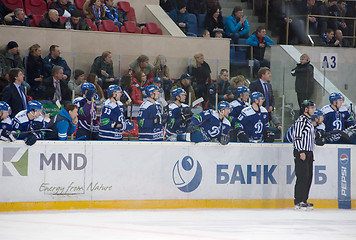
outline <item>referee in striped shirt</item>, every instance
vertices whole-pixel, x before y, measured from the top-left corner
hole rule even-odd
[[[304,100],[301,106],[301,111],[303,114],[295,121],[294,128],[294,139],[293,144],[294,150],[293,154],[294,154],[295,169],[296,181],[294,195],[294,199],[295,209],[300,209],[313,208],[313,204],[307,202],[308,196],[312,181],[313,171],[313,153],[315,136],[314,135],[314,127],[312,122],[311,117],[314,113],[315,109],[315,105],[312,101],[308,100]]]

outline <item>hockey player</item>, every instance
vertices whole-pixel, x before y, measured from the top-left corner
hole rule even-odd
[[[242,109],[241,113],[237,119],[235,126],[237,131],[237,137],[240,142],[274,142],[273,134],[267,131],[268,123],[268,112],[262,105],[265,99],[261,92],[253,92],[251,95],[251,104],[249,107]]]
[[[231,111],[231,107],[229,103],[225,101],[221,101],[218,105],[218,111],[210,109],[204,111],[200,113],[195,115],[191,118],[191,122],[187,130],[188,133],[190,133],[190,140],[196,143],[201,142],[205,142],[209,141],[213,139],[217,139],[222,145],[226,145],[229,141],[228,134],[231,126],[229,120],[227,119]]]
[[[50,120],[47,113],[44,117],[42,114],[43,107],[41,103],[35,100],[31,100],[27,105],[27,109],[23,110],[16,114],[13,120],[13,130],[18,133],[17,139],[24,139],[26,144],[31,146],[39,139],[43,139],[42,132],[38,130],[46,128],[46,127]]]
[[[0,139],[4,141],[9,141],[11,142],[16,140],[14,136],[11,134],[12,126],[12,121],[10,117],[11,113],[11,107],[5,102],[1,101],[0,104]]]
[[[125,120],[124,115],[124,108],[122,103],[120,99],[122,95],[122,91],[120,87],[116,85],[110,85],[107,90],[108,96],[110,98],[105,101],[103,106],[101,115],[99,133],[99,140],[123,140],[123,134],[122,132],[126,130],[130,130],[134,129],[135,124],[129,121],[130,120]]]
[[[157,101],[160,93],[158,87],[154,85],[150,85],[145,88],[145,92],[147,96],[147,100],[143,103],[142,103],[140,107],[139,112],[137,119],[139,128],[139,140],[154,141],[163,141],[163,126],[167,120],[167,116],[162,114],[161,107]]]
[[[354,119],[352,115],[350,113],[345,106],[342,106],[343,102],[343,96],[339,93],[331,93],[329,97],[330,105],[325,106],[320,110],[324,113],[325,117],[324,121],[326,128],[326,132],[329,132],[333,130],[339,130],[341,131],[348,127],[352,125],[354,125]]]
[[[187,95],[184,89],[180,88],[172,89],[172,96],[175,101],[169,105],[169,121],[166,132],[169,140],[172,141],[181,140],[185,139],[185,135],[187,127],[191,118],[193,114],[190,108],[187,104],[184,104]]]
[[[78,121],[78,106],[74,104],[67,104],[50,122],[47,127],[47,128],[52,130],[53,131],[46,132],[45,137],[46,140],[67,140],[69,135],[72,135],[75,131],[77,127]]]
[[[78,129],[76,135],[77,139],[98,140],[99,125],[97,119],[97,110],[96,105],[94,100],[96,95],[97,95],[95,86],[91,83],[83,83],[81,88],[82,88],[83,97],[78,97],[72,102],[78,106]]]
[[[241,86],[237,88],[236,93],[237,99],[230,103],[232,110],[229,116],[229,119],[231,123],[231,127],[232,129],[230,132],[230,141],[233,142],[237,142],[237,131],[235,128],[236,121],[242,110],[243,109],[249,106],[248,99],[249,101],[250,91],[246,86]]]

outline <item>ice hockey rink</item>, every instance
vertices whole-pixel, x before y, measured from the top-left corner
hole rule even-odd
[[[250,240],[254,239],[277,240],[308,239],[313,240],[320,239],[327,240],[356,239],[356,210],[316,209],[310,211],[306,211],[287,209],[178,209],[176,210],[84,210],[62,211],[16,212],[0,213],[0,240],[77,240],[81,239],[90,240],[103,240],[120,239],[129,240],[133,239],[144,240],[173,240],[177,239],[192,240],[203,239],[226,240]]]

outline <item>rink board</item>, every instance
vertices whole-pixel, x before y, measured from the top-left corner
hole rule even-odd
[[[293,152],[292,144],[266,144],[233,143],[223,146],[218,143],[179,143],[164,142],[160,143],[148,142],[104,142],[100,141],[84,142],[38,142],[30,148],[19,141],[15,143],[0,143],[0,211],[55,209],[102,208],[136,209],[153,208],[280,208],[293,206],[293,194],[295,182]],[[348,145],[326,145],[315,149],[314,174],[310,197],[320,208],[338,208],[343,204],[355,206],[355,187],[352,183],[355,167],[350,164],[355,154],[355,147]]]

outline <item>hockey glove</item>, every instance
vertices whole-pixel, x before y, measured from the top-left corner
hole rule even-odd
[[[125,126],[126,124],[125,130],[130,130],[134,129],[135,125],[134,123],[129,121],[130,120],[125,120]]]
[[[24,140],[26,145],[27,145],[31,146],[35,144],[37,140],[37,136],[33,133],[29,133],[28,135]]]
[[[269,131],[265,131],[264,134],[263,139],[264,137],[264,142],[269,143],[273,143],[275,138],[275,134],[273,132]]]
[[[187,129],[187,133],[192,133],[198,130],[199,128],[200,127],[192,123],[190,123]]]
[[[181,119],[182,123],[186,123],[193,115],[193,114],[190,108],[186,107],[187,108],[182,108],[181,113]]]
[[[240,143],[241,142],[249,142],[249,139],[245,132],[242,130],[240,130],[239,132],[238,130],[237,137]]]
[[[162,123],[163,124],[167,124],[165,123],[169,122],[169,115],[166,113],[165,113],[161,115]]]
[[[0,139],[4,141],[7,141],[12,142],[16,140],[15,138],[10,131],[2,129],[0,129]]]
[[[218,139],[221,144],[223,145],[227,145],[229,142],[229,136],[224,134],[222,134]]]

